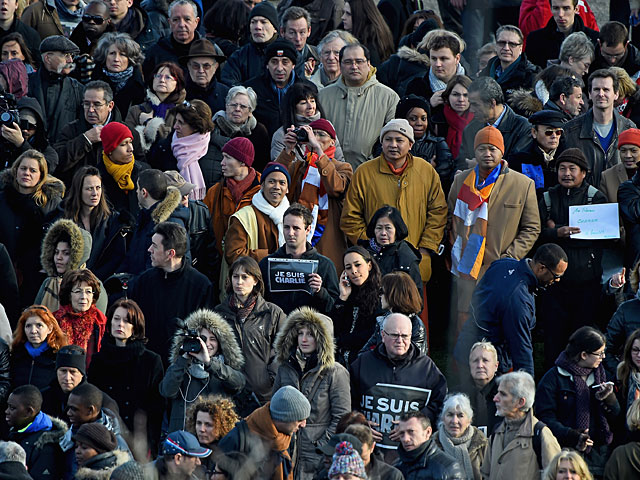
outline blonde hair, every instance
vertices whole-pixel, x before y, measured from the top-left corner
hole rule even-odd
[[[626,422],[628,427],[630,431],[640,430],[640,399],[636,399],[631,405],[627,411],[626,418]]]
[[[544,480],[556,480],[557,475],[560,462],[566,460],[570,462],[573,468],[580,477],[581,480],[594,480],[584,459],[576,451],[565,448],[552,458],[544,472],[542,478]]]
[[[473,351],[479,348],[487,351],[493,354],[495,360],[498,361],[498,356],[497,351],[493,344],[484,338],[482,340],[477,342],[473,344],[469,352],[469,360]]]
[[[615,75],[618,80],[618,92],[621,96],[626,97],[631,96],[636,93],[637,89],[637,85],[631,78],[625,70],[619,67],[609,67],[609,70]]]
[[[29,149],[21,154],[14,162],[11,167],[11,173],[13,177],[13,185],[16,190],[19,190],[17,182],[17,171],[20,165],[25,158],[33,159],[37,161],[40,172],[40,178],[35,188],[35,190],[32,196],[37,206],[44,207],[49,200],[43,190],[43,187],[46,183],[58,180],[48,175],[48,165],[44,156],[42,153],[34,149]]]

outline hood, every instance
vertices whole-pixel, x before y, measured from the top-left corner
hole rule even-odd
[[[14,95],[17,101],[27,95],[28,87],[28,80],[26,68],[23,62],[18,59],[13,59],[11,60],[0,62],[0,74],[6,79],[8,86],[8,92]]]
[[[57,206],[59,202],[58,200],[62,199],[64,196],[66,188],[63,182],[57,178],[49,175],[46,181],[43,185],[42,188],[49,202],[43,208],[44,213],[48,213],[52,210],[51,205]],[[14,184],[14,178],[10,168],[8,168],[0,172],[0,190],[9,186],[15,189]]]
[[[402,59],[414,63],[418,63],[423,64],[426,68],[430,68],[430,60],[428,55],[420,52],[407,46],[403,46],[397,51],[397,56]]]
[[[71,252],[69,261],[68,270],[76,270],[86,263],[90,255],[91,249],[92,238],[90,233],[79,228],[73,221],[65,219],[60,219],[51,226],[44,237],[41,250],[41,264],[46,273],[51,277],[58,276],[55,266],[54,259],[55,248],[61,237],[70,237],[70,242]]]
[[[532,114],[542,110],[543,106],[542,101],[538,99],[530,89],[521,89],[523,88],[515,90],[509,94],[508,105],[518,114],[529,118]]]
[[[172,344],[170,350],[170,360],[172,364],[178,357],[180,347],[182,343],[182,338],[188,329],[198,329],[205,328],[215,335],[219,343],[219,347],[224,358],[225,364],[237,370],[241,369],[245,362],[244,357],[231,327],[227,321],[218,314],[211,310],[205,309],[199,309],[188,316],[183,323],[183,325],[177,329],[172,340]]]
[[[298,330],[304,326],[308,327],[316,340],[317,348],[318,363],[321,367],[321,369],[332,366],[334,362],[335,351],[333,331],[333,324],[330,318],[309,307],[300,307],[289,314],[289,315],[278,331],[275,342],[275,347],[277,358],[280,363],[286,363],[290,355],[292,350],[297,344],[297,340]]]
[[[46,119],[44,116],[42,108],[40,104],[37,99],[30,97],[25,96],[18,100],[17,105],[18,109],[24,108],[28,108],[32,110],[38,117],[39,124],[43,127],[37,130],[46,130]]]
[[[165,198],[156,204],[151,214],[152,219],[155,224],[157,224],[168,220],[171,215],[180,205],[182,197],[179,191],[176,187],[168,186]]]
[[[119,466],[128,462],[131,458],[128,452],[120,450],[114,450],[100,454],[92,458],[87,465],[78,469],[74,478],[76,480],[109,480],[113,471]]]
[[[62,420],[55,417],[49,416],[53,424],[51,430],[46,431],[41,434],[38,438],[34,444],[35,449],[41,449],[50,444],[58,444],[60,440],[65,434],[67,432],[68,428],[67,424]]]

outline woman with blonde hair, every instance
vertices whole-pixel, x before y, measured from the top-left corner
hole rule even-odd
[[[55,366],[57,353],[60,348],[68,344],[67,338],[60,328],[56,319],[47,307],[40,305],[32,305],[23,311],[18,321],[13,337],[11,348],[10,368],[12,383],[12,388],[22,385],[31,384],[41,389],[47,387],[56,377],[56,370]]]
[[[619,67],[610,67],[609,70],[614,73],[618,81],[618,97],[614,102],[614,106],[618,113],[624,117],[630,119],[637,124],[640,120],[640,90],[638,86],[624,69]]]
[[[547,466],[543,474],[543,480],[562,480],[566,479],[575,480],[594,480],[585,461],[579,453],[570,449],[564,449],[554,457]]]
[[[604,480],[615,480],[636,478],[640,478],[640,466],[638,460],[640,457],[640,398],[636,399],[628,410],[626,416],[627,427],[631,433],[629,442],[616,448],[605,465],[604,474]]]

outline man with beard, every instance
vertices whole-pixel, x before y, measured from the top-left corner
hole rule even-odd
[[[109,6],[102,0],[93,0],[87,4],[84,10],[82,20],[72,32],[70,38],[79,48],[81,54],[92,54],[101,36],[106,32],[110,32],[115,30],[114,26],[109,15]]]

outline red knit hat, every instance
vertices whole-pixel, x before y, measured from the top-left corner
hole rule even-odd
[[[328,120],[321,118],[309,123],[310,128],[324,131],[329,134],[331,138],[335,140],[336,136],[335,130],[332,124]]]
[[[110,122],[103,127],[100,134],[100,138],[103,146],[103,149],[106,154],[110,154],[124,139],[129,138],[133,139],[133,136],[129,128],[124,124],[117,122]]]
[[[251,167],[254,161],[255,150],[251,141],[244,137],[235,137],[228,141],[222,148],[222,152],[226,153],[244,164],[248,167]]]
[[[640,129],[632,128],[624,131],[619,134],[618,141],[618,148],[624,145],[629,144],[633,145],[640,146]]]

